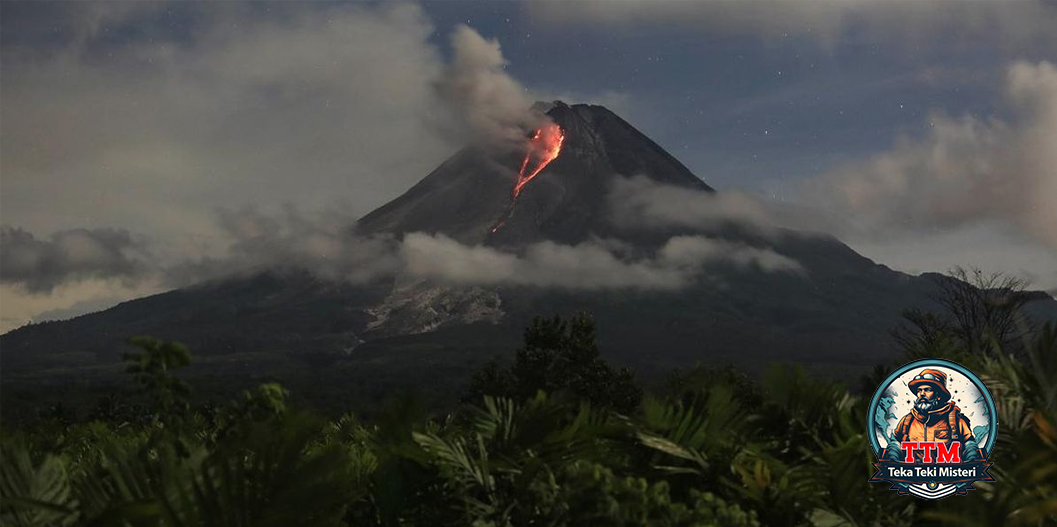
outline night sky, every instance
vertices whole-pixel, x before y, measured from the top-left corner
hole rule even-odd
[[[0,104],[0,220],[4,227],[2,331],[32,320],[71,316],[181,284],[169,277],[187,259],[222,258],[232,244],[282,220],[350,222],[406,190],[473,136],[460,117],[475,112],[436,95],[437,81],[458,62],[451,38],[461,24],[498,43],[506,63],[493,81],[520,89],[526,98],[604,104],[660,144],[711,186],[796,210],[804,219],[789,226],[830,232],[873,260],[914,274],[963,264],[1017,274],[1045,290],[1057,288],[1057,178],[1057,3],[1038,1],[650,3],[629,2],[471,2],[379,3],[3,2],[0,6],[2,61]]]

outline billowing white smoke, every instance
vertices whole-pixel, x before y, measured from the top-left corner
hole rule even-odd
[[[532,109],[533,100],[526,89],[503,70],[507,62],[504,58],[497,40],[484,38],[473,29],[465,25],[458,25],[451,36],[452,58],[436,83],[437,92],[452,110],[457,127],[472,143],[511,148],[523,148],[526,142],[526,133],[549,122],[545,115]]]
[[[803,269],[796,261],[770,250],[699,236],[680,236],[671,238],[652,258],[623,258],[614,242],[598,241],[572,245],[542,242],[529,246],[522,255],[515,255],[484,246],[467,246],[444,236],[415,233],[406,236],[401,249],[406,273],[413,277],[463,285],[518,285],[583,290],[624,289],[675,290],[689,285],[706,273],[709,264],[725,264],[771,272],[803,273]]]
[[[333,210],[314,215],[306,215],[291,207],[286,207],[280,215],[269,215],[252,208],[235,211],[225,210],[219,213],[219,225],[230,240],[227,253],[221,256],[177,263],[166,268],[164,279],[168,283],[178,286],[192,284],[200,281],[276,269],[291,269],[309,272],[325,280],[357,284],[368,282],[399,268],[397,241],[387,237],[362,237],[350,232],[352,218]]]
[[[617,240],[595,240],[571,246],[546,241],[533,244],[516,254],[481,245],[466,245],[445,236],[410,232],[400,242],[388,236],[365,237],[349,232],[350,219],[335,211],[308,217],[289,207],[278,215],[268,215],[253,209],[220,212],[219,223],[230,239],[226,255],[167,263],[150,257],[158,253],[143,242],[132,246],[130,234],[118,232],[74,232],[57,235],[52,242],[37,241],[26,231],[4,230],[5,282],[31,293],[45,293],[57,285],[91,278],[123,280],[127,282],[150,281],[176,286],[276,269],[304,271],[326,280],[354,284],[364,283],[390,275],[449,284],[489,286],[508,285],[585,290],[621,289],[672,290],[683,288],[707,277],[711,266],[723,265],[766,272],[804,273],[797,261],[768,249],[698,235],[673,237],[651,256],[635,255],[635,249]],[[143,256],[131,260],[125,253],[133,247]],[[74,254],[66,249],[86,246],[93,251],[80,250]]]
[[[1005,94],[1018,116],[1013,122],[969,116],[955,117],[933,115],[929,135],[922,140],[902,139],[895,148],[861,163],[843,167],[814,181],[808,193],[837,215],[848,219],[850,228],[875,235],[966,227],[982,221],[1008,222],[1052,249],[1057,249],[1057,84],[1057,68],[1047,61],[1034,64],[1019,62],[1010,67],[1006,75]]]
[[[713,193],[669,185],[659,184],[642,175],[629,178],[614,178],[608,197],[608,203],[612,221],[624,227],[661,227],[672,226],[709,229],[732,223],[736,223],[764,230],[773,228],[775,220],[763,202],[749,195],[734,191],[728,191]]]

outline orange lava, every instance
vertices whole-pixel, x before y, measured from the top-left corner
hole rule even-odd
[[[525,186],[533,179],[551,162],[559,155],[565,138],[563,130],[556,124],[550,124],[535,131],[529,142],[528,148],[520,168],[517,180],[512,190],[511,201],[506,213],[503,218],[491,230],[492,234],[502,226],[512,213],[518,197]],[[530,166],[534,167],[529,171]]]
[[[552,124],[537,130],[530,140],[529,146],[519,172],[519,176],[512,193],[512,199],[516,199],[525,185],[533,179],[552,161],[559,156],[564,139],[564,131],[556,124]],[[535,162],[535,168],[526,174],[530,162]]]

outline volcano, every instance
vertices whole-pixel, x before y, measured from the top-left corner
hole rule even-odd
[[[228,388],[273,378],[310,394],[324,391],[332,399],[377,399],[397,387],[412,387],[449,401],[473,370],[494,356],[511,356],[530,318],[586,310],[595,316],[605,357],[650,373],[701,362],[730,363],[753,367],[771,361],[795,361],[826,372],[860,373],[895,354],[890,332],[905,309],[927,305],[938,275],[909,276],[868,260],[831,236],[786,232],[767,237],[738,228],[720,227],[706,234],[724,242],[761,248],[797,262],[803,273],[773,273],[746,266],[714,269],[716,279],[672,290],[606,289],[592,291],[520,285],[456,286],[393,275],[362,286],[326,281],[303,271],[279,270],[202,284],[120,304],[107,310],[64,321],[29,325],[1,336],[6,409],[17,394],[35,387],[112,382],[118,374],[123,341],[131,335],[146,334],[187,343],[196,353],[193,373]],[[359,235],[401,238],[414,233],[442,235],[469,246],[481,246],[516,253],[539,242],[573,245],[593,240],[617,240],[631,251],[651,252],[682,231],[670,228],[632,231],[613,222],[608,195],[615,181],[633,176],[661,185],[711,194],[715,191],[656,143],[614,113],[600,106],[556,102],[536,107],[549,121],[544,128],[526,131],[524,147],[502,150],[471,146],[456,153],[401,196],[363,217],[351,228]],[[1055,319],[1057,302],[1041,294],[1034,310]]]
[[[521,166],[528,158],[521,150],[500,155],[481,147],[469,147],[457,153],[404,194],[358,221],[359,231],[369,234],[421,232],[444,235],[464,243],[514,247],[541,240],[572,244],[586,240],[590,236],[606,236],[614,230],[608,219],[607,193],[615,177],[640,175],[660,184],[712,192],[711,188],[662,148],[618,116],[604,107],[591,105],[570,105],[557,101],[548,105],[537,104],[537,108],[548,108],[546,114],[563,135],[559,152],[523,189],[509,214],[512,190],[517,187]],[[498,218],[505,218],[502,228],[493,230]]]

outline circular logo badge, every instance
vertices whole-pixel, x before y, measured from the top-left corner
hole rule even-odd
[[[987,462],[995,443],[997,420],[994,400],[982,381],[968,369],[956,363],[940,359],[924,359],[907,364],[897,369],[878,387],[870,402],[867,429],[872,448],[878,460],[876,473],[870,480],[889,482],[899,494],[909,494],[928,499],[937,499],[956,494],[965,494],[975,481],[995,481],[986,471],[992,464]]]

